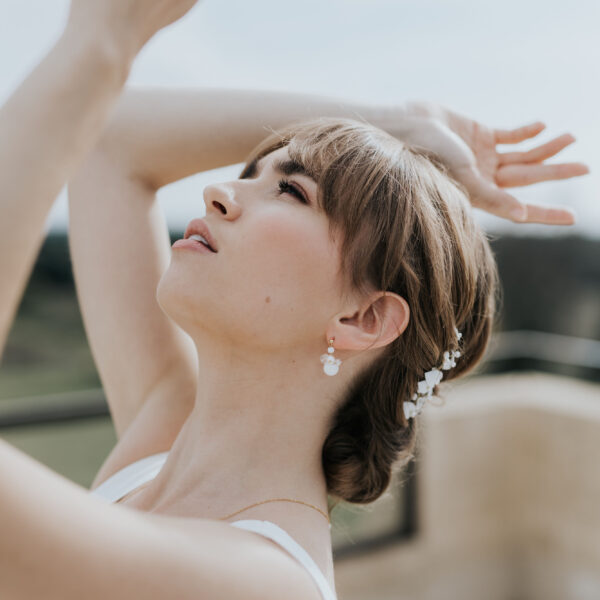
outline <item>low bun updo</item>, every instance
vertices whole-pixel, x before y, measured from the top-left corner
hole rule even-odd
[[[448,175],[444,167],[425,152],[411,147],[373,126],[352,120],[324,118],[291,125],[266,138],[250,155],[247,165],[286,145],[291,159],[300,163],[318,184],[319,202],[330,221],[330,228],[343,231],[341,268],[350,287],[363,292],[370,288],[393,292],[405,298],[411,310],[407,327],[369,366],[356,376],[332,417],[330,430],[322,448],[322,461],[329,494],[334,500],[362,504],[372,503],[388,489],[393,473],[414,457],[419,418],[405,419],[402,403],[410,401],[426,371],[442,364],[444,351],[458,348],[455,327],[463,334],[456,366],[444,372],[444,382],[469,372],[482,359],[492,332],[499,286],[496,264],[486,235],[474,221],[466,191]]]

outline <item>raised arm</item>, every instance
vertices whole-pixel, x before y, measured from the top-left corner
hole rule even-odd
[[[579,176],[589,171],[582,163],[542,164],[576,139],[569,134],[564,134],[527,153],[518,152],[498,153],[495,147],[499,144],[516,144],[538,135],[545,127],[540,123],[509,130],[491,128],[430,102],[418,102],[378,105],[316,95],[295,93],[213,89],[128,89],[124,93],[101,141],[102,148],[124,169],[155,189],[197,172],[242,162],[252,148],[274,129],[300,119],[322,116],[346,117],[369,121],[394,136],[427,149],[436,154],[470,193],[475,206],[510,219],[509,209],[495,212],[492,199],[499,200],[491,186],[481,186],[481,179],[491,180],[498,187],[512,187]],[[481,177],[477,182],[463,174],[465,170],[476,171]],[[543,220],[543,215],[536,214],[539,222],[556,223],[555,219]],[[513,208],[506,193],[501,199]]]
[[[2,281],[0,288],[0,354],[34,261],[44,236],[44,224],[55,197],[96,137],[125,80],[129,68],[108,41],[87,38],[70,29],[60,39],[48,55],[0,110],[0,273]]]
[[[196,0],[73,0],[66,30],[48,54],[6,102],[0,111],[0,280],[0,356],[26,282],[43,238],[45,221],[54,199],[85,154],[94,144],[122,88],[135,55],[153,33],[185,13]]]
[[[198,89],[172,89],[132,88],[124,92],[99,144],[102,150],[129,175],[143,181],[155,190],[167,184],[198,172],[242,162],[253,147],[268,135],[272,130],[300,119],[323,116],[336,116],[368,120],[401,136],[404,121],[403,106],[377,106],[311,94],[202,88]]]

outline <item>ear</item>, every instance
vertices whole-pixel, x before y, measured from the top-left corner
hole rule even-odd
[[[361,350],[386,346],[402,334],[408,324],[410,316],[409,306],[405,299],[397,294],[388,291],[384,292],[379,291],[372,294],[367,298],[353,315],[336,315],[335,320],[328,329],[328,339],[335,338],[333,346],[337,349],[346,349]]]

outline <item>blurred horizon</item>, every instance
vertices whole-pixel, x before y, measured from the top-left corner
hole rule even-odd
[[[298,91],[382,104],[418,99],[436,101],[493,127],[512,127],[542,119],[548,126],[536,142],[523,143],[518,149],[524,150],[569,131],[578,141],[549,162],[586,162],[592,171],[584,177],[509,190],[522,201],[572,207],[578,216],[575,226],[518,225],[475,209],[476,220],[489,232],[541,236],[572,234],[600,238],[599,165],[595,144],[600,137],[600,121],[595,115],[600,98],[600,82],[593,76],[600,61],[600,46],[597,42],[600,5],[593,0],[576,0],[568,4],[554,0],[506,0],[500,5],[491,1],[443,0],[330,0],[326,3],[309,0],[301,6],[266,0],[254,2],[206,0],[181,21],[162,31],[143,49],[132,70],[128,85],[183,87],[217,87]],[[68,10],[68,0],[4,0],[4,17],[0,22],[0,101],[4,101],[43,56],[62,30]],[[207,183],[237,177],[239,165],[193,176],[160,190],[158,196],[171,230],[183,229],[188,221],[205,213],[201,190]],[[63,190],[46,224],[51,231],[64,231],[68,225],[66,198]]]

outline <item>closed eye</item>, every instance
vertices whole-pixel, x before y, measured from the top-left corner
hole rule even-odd
[[[300,189],[289,181],[285,179],[280,179],[278,185],[278,190],[279,195],[283,194],[288,193],[294,196],[298,199],[305,204],[309,204],[309,203],[304,194]]]

